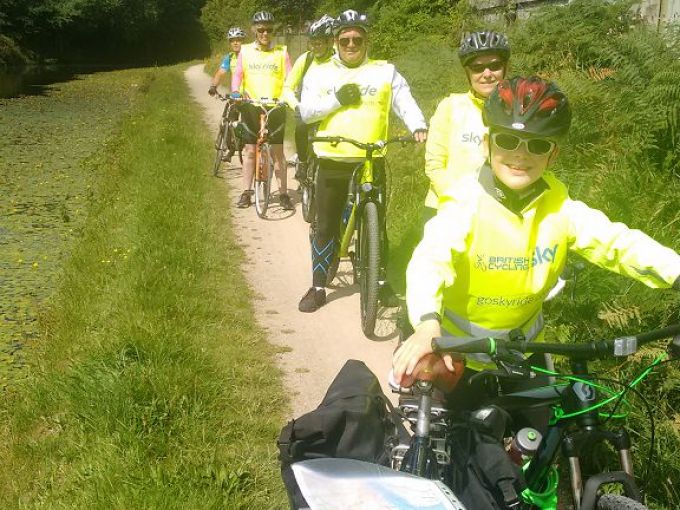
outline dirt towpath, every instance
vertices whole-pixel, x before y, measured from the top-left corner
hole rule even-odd
[[[256,314],[261,325],[267,330],[269,342],[284,347],[277,359],[285,375],[284,383],[289,391],[291,402],[290,417],[295,417],[316,407],[323,397],[328,386],[347,359],[361,359],[380,379],[386,395],[392,396],[386,386],[386,379],[391,363],[391,355],[397,342],[393,316],[397,309],[384,309],[377,328],[377,338],[369,339],[364,336],[360,328],[358,287],[350,284],[352,280],[350,264],[343,261],[333,287],[327,290],[328,303],[314,314],[306,314],[298,311],[298,302],[311,283],[311,260],[308,236],[308,225],[302,218],[298,194],[294,190],[298,183],[292,179],[293,170],[289,168],[289,189],[296,206],[296,211],[283,211],[275,198],[266,220],[258,218],[253,208],[245,209],[232,208],[236,236],[247,255],[243,269],[251,286],[256,292]],[[206,122],[212,131],[216,132],[224,103],[209,96],[210,77],[203,71],[203,65],[195,65],[186,70],[185,75],[195,101],[204,109]],[[241,166],[225,164],[221,174],[215,180],[215,185],[223,187],[235,204],[241,191]],[[290,158],[295,151],[293,147],[285,146],[286,157]],[[234,157],[233,162],[238,164],[238,158]]]

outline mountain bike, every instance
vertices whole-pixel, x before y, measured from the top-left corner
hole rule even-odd
[[[385,261],[383,256],[386,243],[384,228],[385,212],[385,199],[384,178],[380,179],[374,172],[373,155],[375,151],[382,151],[389,145],[395,143],[414,143],[413,137],[396,137],[386,141],[380,140],[373,143],[365,143],[343,137],[310,137],[311,142],[327,142],[334,146],[344,142],[366,151],[364,162],[356,166],[349,183],[347,200],[342,217],[339,236],[339,247],[327,274],[327,284],[334,279],[340,258],[349,257],[352,263],[354,281],[359,283],[360,293],[361,323],[363,332],[367,336],[373,335],[378,311],[378,294],[381,280],[385,279]],[[354,251],[348,250],[354,240]]]
[[[527,342],[518,331],[510,335],[511,340],[496,338],[465,338],[443,337],[433,339],[434,353],[486,354],[494,361],[499,369],[479,372],[478,377],[528,379],[544,374],[564,381],[557,384],[499,395],[484,402],[483,406],[494,405],[510,412],[523,409],[552,406],[553,416],[533,455],[527,459],[522,469],[527,486],[515,508],[523,510],[557,508],[558,501],[557,488],[559,477],[555,463],[560,450],[568,462],[571,496],[576,510],[645,510],[634,476],[631,452],[631,437],[624,427],[608,428],[611,419],[622,417],[618,412],[628,392],[636,392],[635,387],[668,357],[680,358],[680,324],[636,335],[578,344]],[[399,444],[392,449],[392,467],[420,476],[445,480],[450,472],[452,451],[447,435],[456,421],[462,419],[432,404],[432,396],[437,379],[430,370],[428,377],[415,376],[417,380],[411,391],[417,398],[415,402],[401,403],[400,408],[410,418],[415,434],[410,445]],[[617,391],[601,384],[609,380],[597,377],[589,371],[588,363],[598,359],[627,357],[637,352],[638,347],[651,342],[672,337],[667,354],[660,355],[635,378]],[[581,459],[587,458],[598,443],[608,443],[617,451],[621,470],[598,473],[584,481],[581,469]],[[525,353],[559,354],[568,358],[572,374],[565,375],[540,367],[529,365],[521,354]],[[624,495],[602,493],[601,489],[610,483],[623,488]],[[610,411],[603,410],[607,405],[614,405]],[[650,457],[654,447],[652,438]]]
[[[243,163],[242,151],[243,147],[243,143],[237,132],[237,128],[239,121],[239,114],[236,101],[229,97],[222,95],[218,92],[215,97],[226,103],[220,121],[220,125],[215,143],[216,154],[213,169],[213,174],[217,176],[223,161],[227,161],[226,154],[230,152],[238,152],[240,162]]]
[[[261,98],[257,100],[241,99],[241,103],[252,104],[260,109],[259,133],[254,133],[243,123],[239,124],[244,131],[257,138],[255,146],[255,165],[254,184],[255,208],[259,218],[265,218],[271,197],[271,183],[274,173],[274,161],[269,140],[284,128],[283,123],[273,131],[269,132],[268,121],[271,113],[287,106],[277,99]]]

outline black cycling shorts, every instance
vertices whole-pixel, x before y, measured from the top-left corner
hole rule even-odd
[[[246,103],[241,105],[241,121],[246,125],[250,132],[244,130],[242,138],[245,144],[255,144],[257,141],[257,136],[260,126],[260,116],[262,109],[258,106]],[[284,139],[286,116],[286,108],[279,108],[270,114],[268,120],[268,129],[271,134],[269,140],[269,144],[282,144]]]

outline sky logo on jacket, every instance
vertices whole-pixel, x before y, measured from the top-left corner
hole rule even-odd
[[[473,133],[475,132],[468,132],[470,133],[465,133],[463,134],[461,139],[462,143],[472,143],[478,146],[482,144],[483,137],[478,134]]]

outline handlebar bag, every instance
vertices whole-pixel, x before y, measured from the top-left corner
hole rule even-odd
[[[389,460],[387,447],[398,434],[407,434],[391,403],[382,391],[378,379],[362,361],[348,360],[330,385],[324,398],[316,409],[290,421],[282,430],[277,443],[280,452],[281,474],[288,493],[291,508],[305,508],[307,505],[295,480],[291,465],[295,462],[311,459],[329,457],[347,458],[387,465]]]

